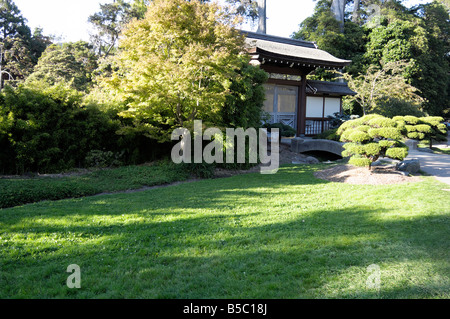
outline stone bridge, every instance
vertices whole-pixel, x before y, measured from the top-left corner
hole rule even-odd
[[[307,152],[312,151],[322,151],[332,153],[339,156],[342,156],[343,146],[344,143],[329,140],[321,139],[311,139],[295,138],[291,140],[291,151],[299,153]]]

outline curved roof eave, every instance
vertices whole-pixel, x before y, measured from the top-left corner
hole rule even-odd
[[[318,49],[315,43],[299,40],[278,37],[253,33],[246,33],[246,46],[251,55],[258,55],[258,59],[261,60],[265,59],[286,61],[286,63],[297,63],[304,66],[310,65],[316,67],[341,68],[351,63],[352,61],[338,58],[325,51]]]

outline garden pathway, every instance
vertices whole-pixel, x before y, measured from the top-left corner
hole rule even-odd
[[[429,153],[416,150],[410,150],[407,159],[419,159],[421,168],[421,170],[433,176],[440,181],[446,183],[450,185],[450,155]],[[447,144],[433,145],[440,148],[450,148],[449,142],[448,140]]]

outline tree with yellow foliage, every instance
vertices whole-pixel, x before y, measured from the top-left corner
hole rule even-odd
[[[119,115],[124,118],[130,119],[132,123],[128,128],[137,131],[162,142],[170,140],[170,134],[174,128],[182,126],[189,128],[197,118],[205,123],[220,124],[222,119],[222,111],[228,97],[232,94],[230,87],[242,78],[242,66],[248,64],[248,57],[244,51],[244,36],[234,27],[238,21],[236,16],[228,13],[216,4],[197,1],[173,0],[155,0],[150,3],[144,19],[134,20],[125,28],[119,46],[119,52],[115,58],[116,70],[111,76],[100,81],[101,87],[123,102],[124,108]]]

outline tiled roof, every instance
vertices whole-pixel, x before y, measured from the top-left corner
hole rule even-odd
[[[309,94],[325,94],[341,96],[348,95],[356,95],[357,93],[351,90],[345,82],[333,82],[317,81],[307,80],[307,87],[306,92]]]
[[[243,31],[246,36],[246,45],[248,52],[260,61],[290,64],[294,63],[299,66],[334,68],[341,68],[351,63],[351,60],[340,59],[323,50],[318,49],[314,42],[304,41],[256,33]]]

